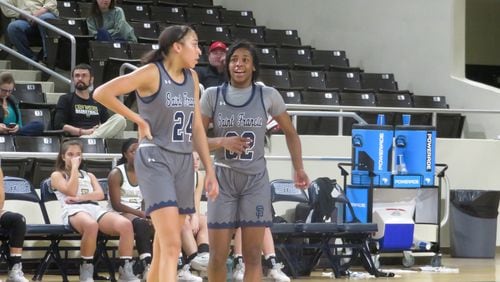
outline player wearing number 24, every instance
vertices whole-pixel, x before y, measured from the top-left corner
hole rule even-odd
[[[155,233],[153,248],[153,258],[147,280],[158,282],[177,280],[177,260],[181,245],[181,228],[185,221],[185,215],[195,213],[194,198],[194,189],[187,189],[194,186],[193,146],[198,153],[206,171],[205,186],[208,198],[215,199],[218,194],[218,185],[209,154],[208,144],[199,109],[199,83],[196,73],[192,69],[197,63],[201,52],[198,46],[198,39],[194,29],[184,25],[173,25],[163,30],[158,39],[159,48],[143,56],[143,66],[129,74],[114,79],[95,90],[94,97],[100,103],[134,122],[138,125],[139,143],[134,162],[137,178],[145,203],[146,216],[150,216],[154,225]],[[115,97],[132,92],[137,92],[138,113],[133,112]]]
[[[208,219],[210,250],[209,281],[225,281],[225,264],[230,244],[235,228],[242,227],[243,256],[246,263],[245,281],[262,281],[261,252],[265,227],[269,227],[272,223],[271,203],[269,187],[269,181],[264,154],[264,145],[267,117],[272,116],[279,124],[285,135],[293,166],[295,186],[300,189],[306,189],[310,181],[303,168],[300,140],[286,111],[286,106],[280,94],[276,89],[255,83],[258,73],[258,57],[254,47],[246,41],[237,41],[230,46],[225,60],[228,82],[216,87],[209,87],[201,97],[201,108],[203,124],[206,130],[212,121],[215,138],[209,138],[209,148],[215,151],[216,174],[220,185],[221,192],[216,200],[208,203]]]

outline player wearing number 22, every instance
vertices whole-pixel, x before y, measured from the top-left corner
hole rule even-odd
[[[268,174],[266,166],[264,146],[267,118],[269,114],[278,122],[285,135],[292,161],[296,188],[306,189],[309,181],[303,167],[300,140],[286,111],[286,106],[278,91],[273,88],[256,84],[255,80],[258,76],[258,58],[254,47],[246,41],[236,41],[229,49],[226,56],[226,69],[229,82],[217,87],[208,88],[202,96],[201,103],[202,120],[206,129],[212,121],[215,137],[209,139],[209,148],[215,151],[215,168],[220,187],[220,192],[217,200],[208,202],[208,219],[210,250],[209,273],[209,281],[225,281],[225,264],[232,236],[236,227],[242,227],[243,254],[246,265],[245,274],[245,281],[262,281],[261,256],[262,244],[265,228],[272,224],[271,204]]]
[[[159,48],[148,53],[143,59],[144,66],[127,75],[121,76],[99,87],[94,94],[94,99],[114,111],[137,123],[140,141],[134,162],[138,182],[145,202],[146,214],[151,217],[155,230],[153,249],[153,258],[147,281],[158,282],[177,280],[177,261],[181,246],[181,228],[185,221],[185,216],[195,212],[194,199],[194,170],[192,152],[194,148],[198,153],[206,169],[205,188],[209,198],[214,199],[218,193],[218,188],[208,149],[207,140],[201,119],[199,108],[199,83],[195,72],[191,70],[196,64],[201,53],[195,31],[188,26],[172,25],[163,30],[158,39]],[[136,91],[139,114],[132,111],[119,101],[116,97],[132,91]]]

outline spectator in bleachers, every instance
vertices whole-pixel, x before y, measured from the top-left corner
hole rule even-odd
[[[26,224],[24,216],[18,213],[8,211],[4,210],[4,204],[5,196],[3,180],[4,177],[3,172],[0,167],[0,228],[8,230],[9,238],[9,250],[10,254],[8,258],[8,272],[6,281],[11,282],[28,282],[29,280],[25,278],[22,269],[21,256],[22,258],[22,250],[26,228]]]
[[[10,41],[14,45],[18,52],[27,57],[36,61],[44,61],[47,57],[46,33],[45,28],[33,21],[32,19],[25,17],[19,13],[5,6],[1,6],[2,12],[6,17],[14,19],[9,24],[7,28],[8,36]],[[33,16],[45,21],[49,19],[54,19],[58,17],[57,2],[56,0],[7,0],[4,1],[22,10],[27,12]],[[36,54],[31,50],[30,45],[33,36],[40,34],[43,49],[41,53]]]
[[[137,180],[134,164],[134,159],[135,153],[138,147],[138,139],[134,138],[130,138],[122,144],[122,158],[118,161],[118,165],[110,173],[108,179],[110,209],[119,212],[131,221],[133,226],[136,245],[144,270],[142,274],[142,280],[146,280],[150,269],[152,250],[152,242],[154,235],[154,229],[150,219],[146,217],[145,213],[142,208],[143,198]],[[179,281],[202,281],[200,277],[196,277],[190,272],[189,268],[197,254],[191,258],[188,256],[188,261],[184,261],[180,257],[179,262],[178,277]],[[184,247],[190,243],[183,241],[183,248],[188,253],[187,249],[193,249],[190,247]],[[195,259],[195,264],[199,261]],[[197,247],[195,242],[194,247]]]
[[[272,281],[277,282],[290,282],[290,278],[282,271],[283,264],[277,260],[274,245],[274,243],[270,227],[266,227],[264,235],[263,246],[262,251],[264,258],[263,262],[267,269],[266,278]],[[242,251],[241,232],[241,228],[238,228],[235,235],[234,242],[234,247],[233,256],[234,260],[233,265],[234,268],[233,273],[233,280],[236,282],[243,281],[245,270],[245,264],[243,258]]]
[[[115,0],[94,0],[92,4],[90,15],[86,20],[88,28],[89,34],[95,37],[96,40],[101,41],[123,41],[138,42],[133,29],[126,20],[124,12],[122,8],[115,6]]]
[[[59,97],[54,118],[54,127],[57,129],[63,129],[68,135],[86,138],[109,138],[120,137],[126,126],[126,121],[123,116],[116,114],[110,117],[106,108],[95,101],[90,90],[93,82],[93,73],[90,65],[84,64],[78,64],[72,71],[72,78],[75,88],[75,92],[66,94]]]
[[[282,97],[277,90],[271,87],[257,85],[254,81],[258,78],[259,66],[257,52],[254,46],[246,41],[237,41],[230,46],[225,60],[228,82],[218,87],[211,87],[206,90],[200,100],[203,124],[206,130],[211,121],[213,124],[215,137],[208,140],[210,149],[215,151],[215,165],[221,192],[216,200],[208,202],[208,220],[210,247],[209,281],[222,281],[226,279],[226,261],[234,229],[240,226],[242,230],[242,250],[245,261],[245,281],[262,281],[261,251],[263,247],[265,228],[271,226],[272,220],[271,194],[269,190],[269,181],[264,154],[264,145],[268,115],[273,116],[280,126],[286,137],[286,142],[292,161],[295,187],[307,190],[309,180],[303,166],[300,139],[292,124]]]
[[[208,58],[209,62],[209,66],[199,66],[195,68],[195,69],[198,74],[199,78],[199,82],[206,88],[220,85],[227,80],[225,72],[225,59],[227,46],[223,42],[219,41],[215,41],[210,45],[209,50]]]
[[[82,143],[78,140],[70,140],[62,143],[56,162],[56,170],[51,175],[51,184],[60,203],[63,208],[63,222],[71,227],[81,234],[80,255],[81,253],[80,282],[93,282],[93,275],[94,271],[93,258],[96,247],[97,237],[99,231],[109,235],[119,236],[119,252],[120,258],[119,281],[141,282],[133,273],[132,257],[133,253],[134,239],[132,223],[124,217],[114,212],[109,211],[98,204],[99,201],[104,199],[104,193],[97,179],[93,174],[79,169],[82,159]]]
[[[44,129],[44,123],[37,121],[32,121],[23,126],[21,115],[19,108],[18,101],[15,97],[11,95],[15,87],[15,83],[13,75],[9,72],[2,72],[0,75],[0,98],[1,102],[0,113],[0,134],[30,135],[34,136],[41,135]]]

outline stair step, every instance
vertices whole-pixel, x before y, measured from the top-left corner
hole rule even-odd
[[[67,93],[48,92],[46,92],[47,105],[48,104],[57,104],[59,97]]]
[[[37,70],[30,70],[10,69],[0,69],[0,72],[9,72],[13,74],[15,81],[40,81],[41,79],[41,71]]]
[[[10,69],[11,67],[11,61],[7,60],[0,60],[0,69]]]

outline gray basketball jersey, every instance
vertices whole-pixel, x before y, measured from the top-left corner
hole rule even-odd
[[[149,123],[153,139],[152,141],[145,140],[141,140],[141,143],[153,143],[167,150],[180,153],[192,153],[192,126],[194,111],[194,81],[191,73],[188,69],[184,69],[184,82],[179,84],[172,80],[161,62],[154,63],[158,67],[160,74],[160,86],[158,92],[148,97],[138,97],[137,101],[139,114]]]
[[[228,102],[226,98],[227,92],[227,83],[218,88],[215,106],[213,114],[213,120],[215,136],[225,137],[238,136],[251,139],[248,149],[243,154],[238,154],[223,148],[216,150],[215,155],[215,161],[222,164],[230,167],[236,171],[245,174],[256,174],[261,172],[266,169],[266,162],[264,156],[264,143],[266,130],[267,114],[263,101],[262,86],[253,85],[248,96],[248,100],[244,103],[240,105],[235,105]]]

